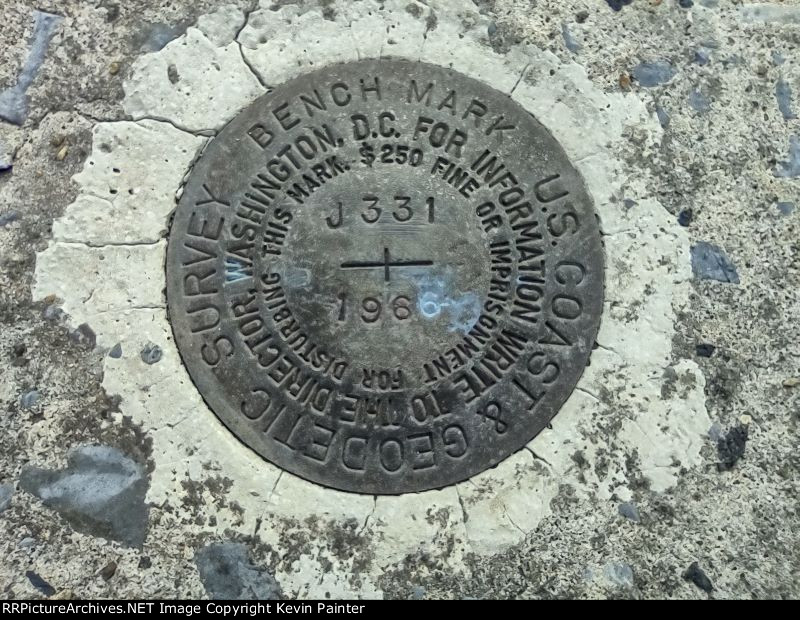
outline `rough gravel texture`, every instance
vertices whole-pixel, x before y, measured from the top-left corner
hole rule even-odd
[[[686,470],[672,489],[658,494],[642,484],[622,509],[620,500],[579,497],[565,484],[551,503],[551,512],[526,539],[493,558],[467,559],[470,576],[454,575],[415,556],[385,572],[380,584],[384,596],[406,598],[554,598],[577,597],[673,598],[795,598],[800,596],[800,445],[800,323],[800,213],[786,206],[800,204],[800,121],[786,111],[800,109],[800,3],[687,2],[674,0],[604,3],[593,0],[476,0],[475,5],[494,20],[487,33],[497,51],[524,40],[585,66],[593,83],[608,92],[636,90],[666,127],[659,150],[643,151],[631,134],[630,174],[646,174],[649,190],[675,219],[687,208],[694,214],[687,228],[693,244],[710,244],[722,251],[738,278],[696,278],[690,308],[678,319],[674,355],[695,359],[706,377],[706,407],[714,425],[701,451],[703,465]],[[213,543],[243,544],[249,553],[236,551],[247,577],[291,560],[259,541],[258,532],[231,528],[211,534],[180,535],[203,517],[204,506],[225,503],[225,472],[183,485],[183,495],[150,511],[144,544],[132,546],[74,524],[27,490],[22,482],[32,466],[64,472],[70,450],[100,445],[147,474],[152,440],[137,425],[113,415],[119,402],[101,388],[103,350],[97,349],[91,331],[70,329],[53,299],[32,303],[31,289],[36,253],[47,247],[52,225],[77,193],[69,178],[81,170],[92,146],[92,126],[99,120],[125,120],[122,84],[137,56],[160,49],[218,4],[211,0],[39,1],[37,9],[63,16],[26,91],[27,113],[21,126],[0,121],[0,437],[0,598],[56,596],[169,598],[218,595],[198,569],[198,551]],[[5,0],[0,8],[0,91],[15,87],[29,57],[35,22],[29,1]],[[355,527],[330,534],[345,555],[362,544]],[[675,74],[665,81],[636,69],[643,66],[671,67]],[[302,557],[303,539],[285,543]],[[700,343],[715,347],[711,356],[696,352]],[[104,570],[113,561],[117,568],[109,578]],[[232,2],[247,11],[250,1]],[[574,467],[584,467],[578,452]]]

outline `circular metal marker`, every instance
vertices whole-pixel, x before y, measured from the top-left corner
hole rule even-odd
[[[462,74],[422,63],[385,59],[330,66],[288,82],[263,96],[234,119],[209,145],[191,172],[171,227],[167,264],[169,316],[183,360],[206,402],[233,433],[264,458],[301,477],[338,489],[373,494],[393,494],[441,487],[460,481],[496,464],[525,445],[548,424],[574,388],[589,358],[603,306],[603,252],[597,221],[583,181],[551,134],[508,96]]]

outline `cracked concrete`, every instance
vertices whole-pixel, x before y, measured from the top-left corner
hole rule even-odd
[[[746,368],[753,340],[732,338],[719,326],[730,324],[713,310],[724,303],[733,317],[748,316],[751,325],[764,325],[767,316],[747,314],[763,291],[743,306],[732,303],[736,292],[758,287],[752,263],[740,264],[742,288],[715,289],[693,282],[689,254],[691,234],[674,217],[676,180],[693,164],[692,112],[675,107],[670,129],[661,128],[652,102],[657,95],[627,87],[606,68],[610,52],[586,37],[578,56],[536,33],[573,20],[581,1],[526,9],[519,2],[363,2],[229,5],[203,17],[160,50],[131,60],[121,102],[98,107],[125,111],[126,119],[83,111],[78,121],[85,161],[67,159],[77,194],[39,243],[32,303],[60,305],[70,325],[90,324],[99,347],[89,355],[96,386],[115,398],[103,416],[109,438],[130,452],[138,442],[146,442],[151,513],[144,549],[154,569],[137,569],[138,555],[114,549],[129,585],[110,585],[119,596],[194,595],[202,591],[200,577],[187,560],[208,541],[244,541],[289,597],[406,596],[423,582],[427,596],[699,596],[701,592],[680,575],[701,550],[683,538],[694,527],[685,515],[700,514],[717,529],[730,518],[729,508],[697,496],[719,487],[718,472],[709,472],[712,418],[728,423],[750,408],[750,401],[730,396],[741,389],[754,403],[777,398],[783,388],[764,392],[764,374],[778,367]],[[456,68],[509,93],[553,132],[584,176],[600,217],[607,256],[607,298],[598,344],[580,384],[546,432],[497,467],[448,489],[396,497],[359,496],[321,488],[271,466],[240,446],[203,403],[180,362],[163,305],[163,237],[185,175],[208,139],[240,109],[271,86],[320,64],[381,55],[418,58]],[[701,565],[714,567],[717,595],[734,597],[794,594],[791,565],[797,551],[787,512],[773,522],[784,552],[773,557],[770,572],[753,567],[745,587],[722,551],[701,555]],[[754,445],[778,458],[769,466],[771,497],[783,507],[792,482],[779,473],[793,466],[785,453],[789,420],[760,419]],[[48,570],[43,558],[109,552],[103,541],[84,535],[75,548],[58,542],[32,565],[54,585],[90,595],[99,591],[75,570]],[[747,489],[724,490],[730,501],[744,501],[757,508],[730,536],[759,545],[761,486],[734,470]],[[43,421],[12,421],[36,429],[32,447],[21,447],[34,465],[55,467],[43,448],[57,439],[57,418]],[[687,17],[678,7],[627,9],[626,13],[663,45],[675,47],[669,25],[660,30],[648,20],[652,12],[665,11],[676,23]],[[736,11],[697,8],[691,12],[696,30],[709,34],[731,29]],[[726,362],[697,362],[686,343],[707,332],[725,343]],[[29,130],[46,145],[65,118],[45,112]],[[5,566],[6,595],[30,593],[15,558]],[[723,168],[691,179],[694,193],[709,196],[728,172]],[[26,146],[17,134],[9,134],[20,162],[36,161],[49,146]],[[643,516],[640,524],[620,525],[617,504],[636,500]],[[38,515],[45,509],[17,496],[0,518],[15,523],[26,505]],[[710,212],[697,226],[704,236],[723,229],[727,218]],[[590,20],[611,31],[621,27],[610,10],[592,12]],[[0,197],[17,206],[20,189],[0,178]],[[149,342],[163,350],[159,363],[147,364],[138,354]],[[164,574],[178,569],[188,577],[179,591],[165,584]],[[796,297],[785,294],[771,301],[796,318]],[[2,481],[15,479],[17,455],[5,455]],[[661,87],[673,98],[688,78],[680,74]],[[791,250],[780,257],[787,278],[797,279]],[[615,43],[614,54],[644,55],[624,42]],[[514,31],[525,41],[511,45],[497,39]],[[796,187],[771,185],[782,196],[796,196]],[[18,395],[10,383],[0,393],[9,402]],[[754,251],[734,243],[733,258]],[[797,358],[796,342],[784,345]]]

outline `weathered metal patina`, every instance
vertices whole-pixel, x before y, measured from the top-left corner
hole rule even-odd
[[[254,102],[213,139],[192,170],[171,227],[167,265],[169,316],[184,363],[208,404],[231,431],[264,458],[301,477],[338,489],[371,494],[394,494],[442,487],[465,479],[505,459],[545,428],[575,387],[594,344],[603,304],[603,251],[597,220],[582,180],[553,136],[510,97],[464,75],[423,63],[384,59],[330,66],[288,82]]]

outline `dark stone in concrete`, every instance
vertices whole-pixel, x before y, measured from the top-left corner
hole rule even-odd
[[[690,581],[700,589],[708,593],[712,592],[714,588],[712,583],[704,571],[700,568],[698,563],[694,561],[684,573],[683,576],[684,580]]]
[[[94,349],[96,342],[96,335],[88,324],[85,323],[78,326],[75,330],[70,333],[70,339],[77,344],[89,349]]]
[[[11,157],[7,155],[2,144],[0,144],[0,174],[10,171],[13,167],[13,163]]]
[[[43,594],[48,597],[53,595],[57,592],[51,585],[35,572],[28,570],[25,574],[31,584],[32,585]]]
[[[788,159],[779,163],[774,173],[776,177],[793,178],[800,176],[800,139],[796,136],[791,136],[790,139]]]
[[[703,114],[709,111],[711,107],[711,103],[708,97],[703,92],[698,89],[694,89],[689,93],[688,102],[691,108],[697,112]]]
[[[747,426],[741,425],[729,430],[727,434],[719,438],[717,445],[720,461],[717,466],[719,471],[730,471],[740,459],[744,456],[746,444],[749,435]]]
[[[570,52],[575,53],[580,52],[581,46],[579,42],[578,42],[572,34],[569,29],[568,24],[564,23],[562,26],[562,34],[564,41],[565,45]]]
[[[660,125],[664,128],[668,127],[670,123],[671,119],[669,114],[660,104],[656,104],[656,112]]]
[[[711,51],[705,47],[700,47],[695,52],[694,62],[703,67],[709,63]]]
[[[34,30],[29,55],[19,75],[16,85],[0,92],[0,118],[12,124],[22,125],[27,117],[28,112],[26,91],[33,82],[36,75],[44,60],[49,43],[63,17],[39,11],[34,11]]]
[[[101,570],[99,574],[105,581],[109,581],[116,573],[118,566],[116,562],[110,560]]]
[[[608,563],[603,568],[603,575],[613,585],[623,588],[632,588],[634,585],[634,575],[632,567],[628,564],[620,563]]]
[[[791,120],[797,118],[792,108],[792,93],[790,85],[782,79],[776,83],[775,93],[780,112],[785,120]]]
[[[739,284],[739,277],[735,267],[724,253],[718,246],[705,242],[699,242],[691,247],[691,259],[694,276],[699,279],[708,279],[728,283]]]
[[[114,448],[101,446],[81,446],[69,452],[67,459],[67,466],[64,470],[53,471],[30,466],[23,468],[20,479],[20,488],[40,498],[45,505],[58,511],[77,531],[118,541],[133,547],[142,545],[146,534],[148,523],[148,508],[145,503],[148,481],[143,467]]]
[[[147,26],[139,35],[136,39],[135,43],[142,52],[156,52],[161,50],[169,43],[186,32],[188,23],[183,23],[172,25],[164,23],[155,23]]]
[[[64,313],[62,309],[55,304],[50,304],[44,308],[43,313],[42,312],[44,318],[49,321],[59,321],[64,318]]]
[[[281,588],[273,576],[264,569],[253,566],[250,561],[247,547],[238,543],[217,543],[206,546],[195,553],[195,561],[203,584],[210,597],[215,600],[275,600],[281,598]]]
[[[700,357],[705,357],[707,358],[712,356],[716,349],[714,345],[703,343],[701,344],[697,344],[695,348],[696,350],[696,354]]]
[[[41,394],[36,390],[30,390],[22,395],[20,399],[20,404],[23,409],[32,409],[39,402],[41,398]]]
[[[644,87],[654,87],[668,82],[675,76],[677,72],[673,66],[667,61],[655,61],[651,62],[643,62],[633,68],[632,75],[639,84]]]
[[[10,507],[12,498],[14,493],[14,488],[12,484],[4,483],[6,484],[0,484],[0,514],[6,510]]]
[[[778,202],[776,207],[781,214],[782,215],[786,216],[790,215],[794,212],[795,208],[795,204],[791,202]]]
[[[619,514],[633,522],[639,523],[641,521],[639,512],[637,508],[633,503],[626,502],[620,504],[618,507]]]
[[[13,222],[19,220],[19,213],[13,210],[0,215],[0,227],[4,227]]]
[[[118,359],[122,357],[122,348],[121,343],[117,343],[110,351],[108,356],[114,359]]]
[[[167,259],[169,315],[178,347],[194,381],[213,410],[238,437],[262,456],[306,479],[348,491],[391,494],[441,487],[458,482],[499,462],[528,443],[560,409],[585,368],[602,312],[604,264],[598,221],[581,178],[551,134],[505,93],[458,73],[423,63],[372,59],[315,71],[282,85],[249,106],[214,139],[192,170],[172,225]],[[198,313],[184,282],[200,278],[194,234],[199,203],[208,230],[203,249],[221,257],[219,268],[203,281],[203,290],[215,290],[208,312]],[[530,346],[537,341],[548,352],[530,362]],[[264,161],[285,159],[290,178]],[[252,227],[252,241],[242,246],[239,225]],[[262,223],[229,215],[232,204]],[[315,91],[323,99],[310,109],[304,100]],[[548,374],[548,387],[539,394],[538,373]],[[542,281],[543,258],[555,271]],[[459,108],[441,119],[432,109]],[[467,114],[471,100],[482,103]],[[540,306],[541,294],[553,302]]]
[[[160,347],[152,343],[148,343],[142,350],[140,354],[141,359],[148,365],[152,365],[160,361],[163,353]]]
[[[610,8],[614,11],[620,11],[623,7],[632,3],[632,0],[606,0],[606,1]]]

